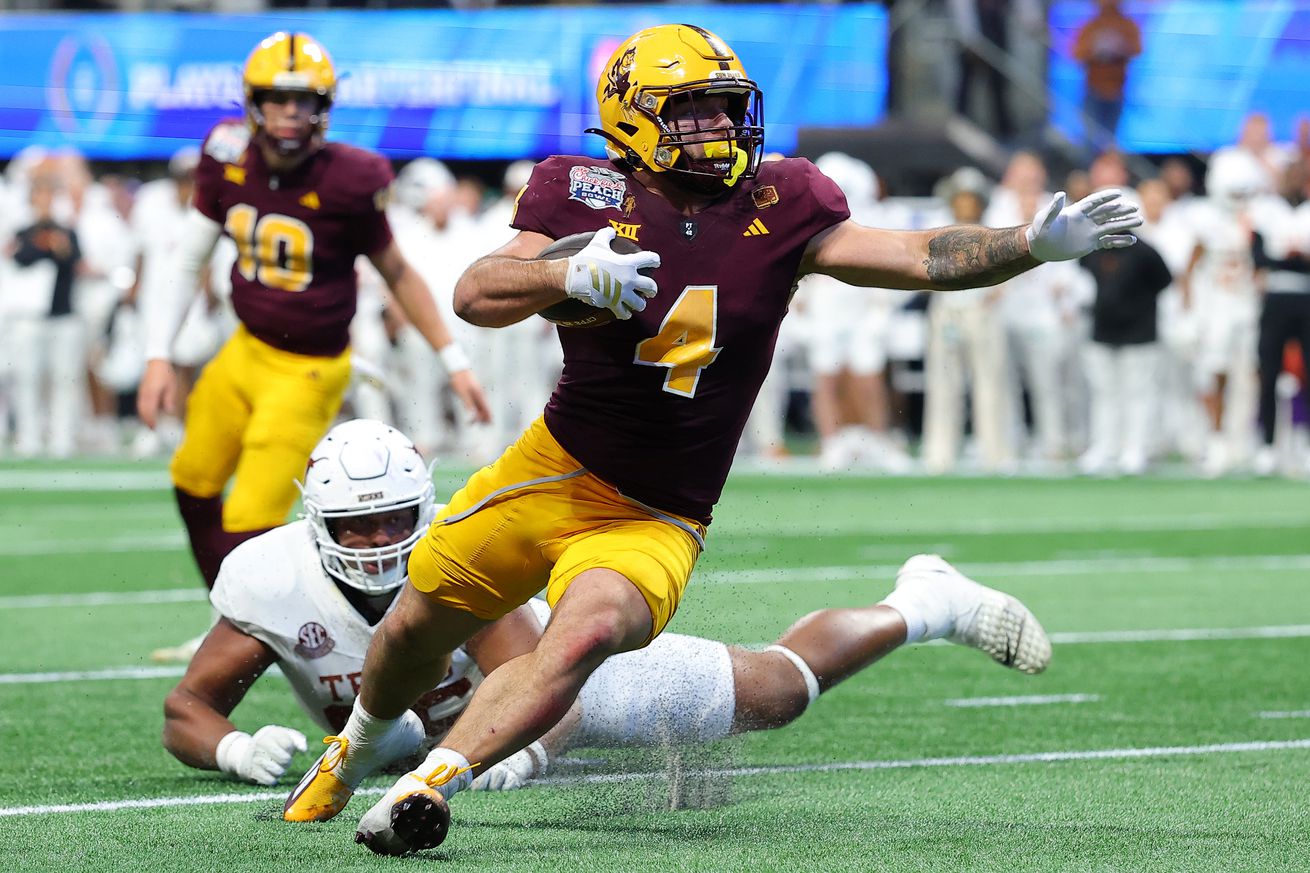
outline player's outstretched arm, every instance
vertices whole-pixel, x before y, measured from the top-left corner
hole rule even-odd
[[[228,717],[252,684],[276,659],[274,653],[262,642],[242,632],[226,619],[219,619],[192,660],[183,678],[165,700],[164,747],[184,764],[200,769],[221,770],[249,782],[270,785],[284,772],[295,751],[305,751],[307,741],[298,731],[275,725],[265,726],[253,735],[237,730]]]
[[[1054,196],[1029,226],[1000,229],[961,225],[923,231],[902,232],[866,228],[848,220],[815,237],[807,251],[801,272],[817,272],[853,285],[909,289],[955,290],[998,284],[1043,262],[1077,259],[1097,249],[1125,247],[1137,241],[1129,231],[1143,223],[1137,207],[1124,199],[1121,191],[1106,189],[1067,206],[1062,192]]]
[[[438,354],[447,373],[453,390],[476,421],[485,423],[491,420],[490,408],[479,382],[473,372],[471,362],[464,351],[456,342],[437,309],[432,295],[426,283],[407,261],[394,240],[379,253],[370,256],[370,260],[383,278],[406,316]]]

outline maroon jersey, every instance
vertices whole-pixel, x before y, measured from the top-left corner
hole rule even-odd
[[[348,330],[357,305],[356,256],[378,254],[393,238],[385,213],[387,193],[393,177],[388,161],[378,155],[343,144],[330,142],[290,173],[271,173],[258,148],[249,147],[249,133],[243,124],[222,121],[207,136],[197,173],[194,204],[201,213],[220,223],[238,247],[238,257],[232,268],[232,302],[238,318],[254,336],[275,347],[299,354],[332,356],[341,353],[349,344]]]
[[[559,329],[565,360],[563,374],[546,408],[545,419],[552,434],[573,457],[629,497],[659,509],[709,523],[754,400],[770,366],[779,326],[787,310],[805,249],[813,236],[850,216],[839,188],[807,160],[791,159],[763,164],[758,175],[692,218],[684,215],[611,162],[557,155],[539,163],[517,204],[512,226],[556,238],[609,226],[661,257],[662,266],[653,273],[660,289],[641,314],[594,329]]]

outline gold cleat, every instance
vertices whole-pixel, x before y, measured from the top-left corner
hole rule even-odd
[[[284,805],[283,819],[292,822],[326,821],[332,819],[344,809],[353,795],[353,789],[338,777],[336,772],[344,761],[349,748],[349,741],[343,737],[329,736],[324,738],[324,743],[330,746],[290,794]]]

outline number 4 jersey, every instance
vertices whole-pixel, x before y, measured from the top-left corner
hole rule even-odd
[[[336,732],[343,728],[359,689],[364,659],[374,630],[344,597],[322,568],[310,523],[303,520],[281,526],[241,544],[225,559],[210,597],[215,610],[242,631],[269,646],[304,711],[325,731]],[[483,676],[461,647],[453,652],[450,672],[438,686],[421,697],[414,709],[424,721],[429,738],[440,738],[466,705]]]
[[[722,198],[694,216],[685,215],[613,163],[580,157],[556,156],[539,163],[517,202],[512,227],[556,238],[609,226],[662,258],[654,274],[659,290],[643,313],[593,329],[560,328],[565,368],[544,415],[551,433],[573,457],[628,497],[657,508],[709,523],[754,400],[770,365],[779,326],[785,316],[807,245],[815,235],[850,216],[838,187],[805,159],[789,159],[762,164],[757,178],[740,183]]]
[[[220,224],[237,245],[238,257],[232,269],[232,302],[238,318],[255,337],[277,348],[305,355],[336,356],[349,345],[348,329],[356,307],[355,257],[380,253],[392,239],[385,211],[392,175],[389,163],[376,154],[339,143],[327,143],[290,173],[273,173],[266,164],[261,151],[249,143],[249,133],[242,123],[222,122],[206,138],[197,172],[194,204],[201,213]]]

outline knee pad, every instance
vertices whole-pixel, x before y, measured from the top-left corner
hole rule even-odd
[[[727,737],[731,733],[736,705],[731,658],[725,645],[716,641],[665,633],[643,649],[610,657],[588,680],[579,696],[583,717],[572,744],[584,746],[650,746],[703,743]]]

